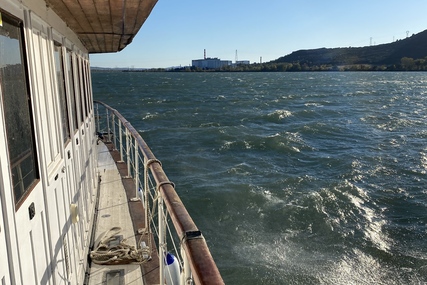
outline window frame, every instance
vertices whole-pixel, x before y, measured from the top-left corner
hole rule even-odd
[[[27,137],[31,139],[29,154],[24,153],[12,158],[11,145],[13,144],[9,141],[10,137],[6,126],[5,130],[8,156],[8,163],[10,171],[11,187],[15,204],[15,211],[17,211],[40,181],[40,168],[36,143],[35,128],[35,121],[31,94],[29,68],[29,64],[26,49],[27,44],[25,34],[24,24],[22,20],[0,9],[0,13],[2,17],[2,22],[7,23],[13,26],[17,29],[19,37],[18,39],[19,45],[21,72],[18,76],[22,76],[22,82],[26,85],[23,89],[26,93],[26,110],[28,117],[28,124],[30,133]],[[13,175],[15,166],[16,168],[18,166],[31,155],[32,160],[31,164],[32,170],[28,173],[34,172],[32,180],[26,187],[25,185],[24,178],[20,178],[17,183]],[[2,78],[2,74],[0,72],[0,96],[2,97],[1,102],[4,111],[7,108],[5,100],[6,96],[6,91],[4,87],[4,82]],[[8,125],[8,119],[5,113],[3,111],[5,126]],[[16,187],[24,189],[22,193],[17,194]]]
[[[55,75],[57,83],[57,89],[59,102],[60,106],[60,110],[61,114],[60,113],[61,124],[64,129],[65,127],[65,134],[62,130],[63,140],[63,144],[67,145],[71,139],[72,132],[70,124],[69,108],[69,103],[67,97],[66,71],[64,55],[64,49],[62,44],[55,40],[54,41],[54,52]],[[56,54],[58,51],[58,58],[59,62],[56,62],[57,58]],[[57,70],[58,66],[60,70]],[[62,74],[58,74],[59,71]],[[59,66],[56,65],[59,64]]]

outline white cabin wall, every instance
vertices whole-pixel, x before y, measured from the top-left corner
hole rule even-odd
[[[31,193],[18,210],[15,209],[10,171],[8,165],[7,143],[3,119],[2,104],[0,104],[0,156],[0,253],[4,246],[8,254],[6,258],[0,256],[0,285],[4,277],[6,284],[81,284],[84,276],[92,224],[97,183],[95,148],[96,141],[92,103],[91,84],[87,52],[77,37],[53,11],[46,7],[44,1],[34,0],[0,0],[0,8],[24,21],[28,63],[36,138],[40,176],[39,187]],[[68,46],[73,58],[74,78],[73,83],[65,71],[66,83],[74,84],[78,113],[82,111],[82,102],[89,105],[88,115],[75,126],[71,117],[71,139],[64,145],[60,125],[60,111],[56,80],[53,69],[53,38],[63,45],[64,55]],[[78,204],[80,219],[76,224],[71,223],[70,204]],[[28,207],[32,202],[36,203],[37,214],[35,219],[28,221]],[[69,115],[73,115],[70,97],[67,106]]]
[[[0,96],[0,179],[0,208],[3,220],[2,221],[2,232],[4,236],[6,251],[2,252],[2,256],[0,260],[1,265],[7,264],[2,271],[0,280],[6,284],[24,284],[22,280],[22,268],[19,256],[20,245],[17,236],[19,221],[16,216],[16,212],[10,168],[9,167],[9,157],[7,145],[6,128],[4,118],[3,98]],[[0,0],[0,8],[13,16],[23,20],[24,18],[24,10],[20,3],[13,1]],[[0,90],[0,95],[1,95],[2,90]]]
[[[76,106],[76,98],[67,96],[68,108],[68,112],[70,115],[70,131],[71,139],[65,150],[67,155],[66,164],[67,173],[69,173],[67,181],[68,185],[68,194],[66,198],[70,203],[80,205],[78,208],[79,216],[81,216],[81,203],[78,184],[79,174],[79,151],[78,144],[80,140],[75,119],[78,113],[74,114],[74,110]],[[76,283],[80,274],[84,255],[81,240],[81,220],[78,221],[80,222],[73,225],[69,219],[70,230],[67,235],[69,247],[75,249],[70,251],[70,271],[73,279]],[[74,45],[68,39],[64,39],[64,60],[65,64],[64,69],[67,74],[65,79],[66,91],[67,95],[71,93],[75,94],[74,65],[74,57],[73,53]]]
[[[46,224],[48,247],[48,259],[49,281],[58,284],[63,284],[68,277],[64,268],[64,250],[62,245],[63,241],[61,233],[67,227],[62,216],[66,214],[63,204],[58,208],[58,200],[62,199],[61,193],[66,190],[62,182],[66,175],[63,170],[65,167],[63,149],[61,145],[62,139],[59,122],[60,112],[55,82],[55,78],[52,73],[54,69],[53,58],[53,52],[51,28],[40,18],[32,12],[27,12],[28,43],[28,53],[30,76],[33,83],[31,85],[34,104],[34,116],[36,120],[36,125],[40,167],[45,207]]]
[[[2,212],[2,203],[0,200],[0,251],[2,254],[2,256],[0,256],[0,264],[2,265],[0,268],[0,284],[11,284],[10,279],[10,272],[8,256],[7,257],[8,250],[6,240],[6,238],[4,220]],[[1,177],[0,180],[1,182]]]
[[[53,152],[54,146],[45,151],[46,157],[52,159],[45,164],[47,171],[46,200],[50,238],[51,242],[51,257],[55,264],[60,260],[65,260],[65,255],[69,258],[64,264],[59,264],[53,269],[57,284],[63,284],[59,278],[64,271],[72,283],[81,281],[84,277],[88,251],[94,207],[91,192],[95,193],[88,181],[91,174],[95,175],[94,170],[85,168],[89,153],[86,144],[87,138],[93,137],[93,133],[89,132],[85,120],[81,118],[82,107],[81,103],[82,97],[81,87],[84,83],[79,68],[79,62],[84,55],[73,42],[71,54],[73,65],[73,78],[68,78],[69,83],[73,85],[78,118],[78,126],[71,126],[71,142],[62,149],[62,154],[61,158]],[[40,102],[40,113],[50,114],[53,118],[59,106],[54,104],[55,100],[51,99],[50,101]],[[69,218],[64,221],[59,213],[70,214],[69,209],[71,204],[77,204],[80,220],[75,224],[71,223]],[[41,39],[36,28],[32,27],[34,37]],[[60,200],[65,201],[63,209],[59,207]],[[49,117],[46,115],[41,121],[49,122]],[[48,105],[53,105],[53,110],[45,109]],[[63,196],[63,193],[70,193],[68,197]],[[44,58],[52,58],[48,53]],[[66,249],[63,244],[65,239],[67,244]],[[51,199],[53,193],[55,193],[55,199]],[[50,90],[48,85],[43,90]],[[50,95],[55,98],[54,92]],[[71,117],[70,122],[75,122]],[[59,121],[58,115],[55,121]],[[60,160],[55,162],[56,157]],[[70,89],[67,96],[71,94]],[[45,148],[49,147],[44,143]],[[55,124],[51,124],[53,129]],[[58,244],[62,244],[59,249]],[[33,73],[37,76],[37,72]]]
[[[40,157],[42,161],[42,169],[47,171],[43,172],[44,179],[50,181],[57,172],[59,168],[63,166],[61,144],[62,139],[58,121],[59,108],[57,95],[55,90],[55,86],[56,79],[52,77],[52,71],[54,68],[53,61],[52,40],[50,36],[50,28],[39,18],[33,12],[28,17],[29,21],[28,26],[31,31],[28,36],[30,48],[28,57],[30,62],[29,68],[31,72],[32,83],[31,84],[35,107],[35,115],[40,125],[38,126],[37,133],[39,137],[40,147]]]
[[[59,225],[64,225],[61,233],[57,233],[57,238],[62,238],[63,245],[60,254],[63,254],[62,266],[65,271],[64,276],[68,276],[68,279],[72,285],[78,283],[77,268],[82,267],[80,260],[80,248],[77,242],[78,232],[78,225],[73,224],[71,220],[70,209],[70,205],[76,203],[75,198],[75,172],[74,163],[75,149],[73,141],[73,128],[72,107],[71,105],[72,101],[70,97],[66,96],[66,107],[68,115],[68,121],[70,133],[70,137],[63,145],[63,150],[65,166],[63,170],[66,175],[61,177],[62,191],[55,190],[57,200],[58,216],[58,221]],[[64,92],[68,95],[71,91],[68,87],[70,79],[67,75],[67,61],[66,63],[67,46],[71,48],[74,46],[67,39],[56,30],[52,30],[53,40],[61,45],[61,51],[63,68],[64,84]],[[60,274],[60,269],[56,274]],[[63,214],[60,213],[62,210]]]
[[[78,122],[74,129],[73,145],[74,151],[74,167],[75,179],[73,200],[78,203],[79,207],[80,221],[79,226],[76,230],[76,241],[79,248],[79,257],[80,262],[86,265],[86,250],[89,245],[94,212],[94,206],[96,191],[91,180],[96,174],[95,170],[96,166],[91,160],[95,150],[96,139],[94,129],[94,125],[93,112],[88,112],[86,117],[86,99],[92,97],[87,92],[90,81],[90,77],[85,77],[82,72],[82,66],[86,59],[84,54],[73,46],[72,63],[74,77],[73,86],[75,95],[76,93],[75,102],[77,113]],[[84,271],[80,270],[78,276],[84,276]],[[92,100],[89,105],[92,106]]]
[[[13,202],[13,198],[10,192],[4,190],[11,188],[10,175],[2,175],[9,173],[9,168],[4,159],[0,159],[0,252],[4,254],[0,254],[0,264],[2,265],[0,268],[0,282],[4,282],[4,284],[20,284],[19,273],[19,268],[15,265],[15,261],[12,257],[18,255],[16,245],[11,239],[12,237],[9,232],[15,232],[15,225],[13,217],[11,217],[11,212],[15,210],[11,206]],[[4,130],[5,128],[3,118],[3,105],[2,98],[0,95],[0,157],[7,157],[7,151],[5,147],[7,143]],[[16,279],[14,275],[18,275]]]
[[[20,265],[17,258],[18,254],[18,246],[15,233],[16,231],[16,225],[14,217],[15,209],[14,200],[12,191],[6,191],[12,189],[11,175],[7,159],[8,155],[6,135],[6,129],[4,119],[3,99],[0,91],[0,173],[0,241],[1,245],[0,252],[3,252],[0,256],[0,264],[2,265],[0,271],[0,282],[4,282],[6,284],[22,284],[20,276]],[[23,11],[17,3],[13,3],[8,1],[0,0],[0,7],[4,8],[11,14],[19,18],[23,18]]]

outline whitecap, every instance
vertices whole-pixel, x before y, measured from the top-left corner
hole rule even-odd
[[[153,119],[157,117],[158,117],[158,113],[153,113],[155,114],[149,113],[147,113],[143,118],[143,120],[148,120]]]
[[[323,107],[323,105],[319,103],[311,102],[303,104],[306,106]]]
[[[278,119],[282,119],[292,116],[292,113],[290,111],[286,110],[275,110],[275,111],[269,114],[268,115],[268,116],[273,117],[278,117]]]
[[[349,192],[345,192],[343,193],[356,208],[357,210],[356,214],[362,215],[363,219],[358,222],[359,226],[362,230],[366,240],[371,242],[379,249],[386,252],[390,251],[390,241],[386,234],[382,230],[386,223],[385,218],[377,211],[371,206],[366,205],[370,199],[366,192],[361,188],[357,187],[347,180],[344,182],[349,186],[356,191],[356,195]]]
[[[292,150],[294,150],[294,151],[299,153],[300,151],[300,149],[296,147],[292,146]]]
[[[231,146],[236,142],[232,141],[225,141],[221,147],[220,146],[220,150],[227,150],[231,148]]]

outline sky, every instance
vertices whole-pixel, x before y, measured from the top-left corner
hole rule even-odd
[[[91,67],[162,68],[191,65],[191,60],[203,58],[205,48],[208,57],[235,61],[237,51],[237,60],[248,60],[252,62],[267,62],[301,49],[345,47],[357,47],[389,43],[423,31],[427,29],[427,0],[421,0],[257,0],[159,0],[152,12],[130,45],[120,52],[116,53],[90,55]]]

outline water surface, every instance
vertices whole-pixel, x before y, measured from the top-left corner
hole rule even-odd
[[[204,235],[226,284],[421,284],[427,282],[427,176],[427,73],[130,73],[92,73],[94,97],[114,107],[126,117],[141,134],[162,164],[170,180],[177,185],[176,189],[194,220]]]

